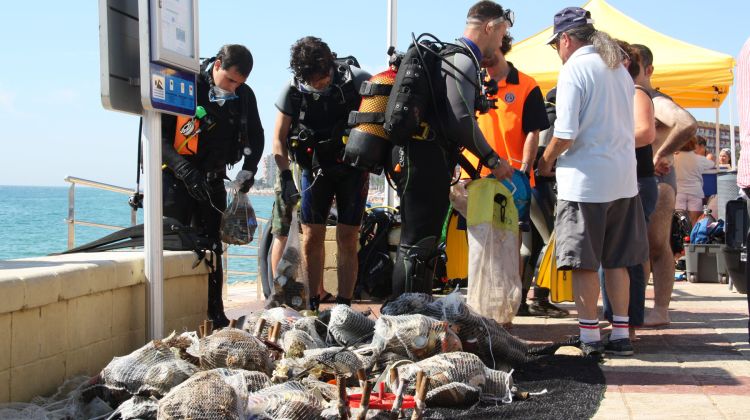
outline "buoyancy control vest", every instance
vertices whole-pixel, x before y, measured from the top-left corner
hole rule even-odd
[[[347,119],[350,111],[355,110],[359,104],[360,98],[355,86],[354,76],[351,67],[359,67],[357,60],[352,56],[336,59],[331,84],[326,93],[307,92],[301,89],[299,81],[294,78],[292,89],[290,90],[293,120],[287,140],[287,145],[291,158],[303,168],[312,169],[331,166],[341,162],[347,133]]]
[[[206,170],[222,170],[227,164],[232,165],[237,163],[246,155],[250,155],[249,124],[247,115],[250,105],[250,96],[249,87],[243,84],[236,89],[237,99],[228,101],[222,106],[208,100],[208,93],[214,84],[211,74],[211,67],[214,61],[210,59],[203,62],[198,76],[197,91],[198,104],[195,115],[191,117],[181,116],[177,117],[174,136],[174,148],[180,155],[191,156],[190,160]]]
[[[428,33],[413,39],[412,45],[402,54],[389,50],[391,57],[389,69],[376,75],[361,87],[360,92],[363,98],[360,110],[350,113],[349,124],[353,126],[346,145],[344,160],[351,165],[377,174],[381,173],[392,145],[403,146],[409,141],[438,140],[447,142],[450,137],[446,121],[450,111],[443,76],[443,64],[450,55],[463,54],[473,58],[478,69],[480,64],[464,44],[444,43]],[[481,109],[487,108],[486,97],[482,92],[482,78],[478,74],[464,75],[477,87],[475,102]]]

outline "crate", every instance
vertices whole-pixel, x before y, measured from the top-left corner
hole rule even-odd
[[[685,244],[686,268],[687,277],[688,281],[694,283],[698,282],[707,283],[728,283],[728,272],[724,260],[720,255],[722,244]]]

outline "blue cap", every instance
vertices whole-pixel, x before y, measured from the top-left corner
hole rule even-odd
[[[555,14],[554,19],[553,35],[545,42],[548,44],[552,43],[561,33],[577,27],[583,26],[587,24],[593,24],[594,22],[589,11],[586,10],[579,7],[567,7]]]

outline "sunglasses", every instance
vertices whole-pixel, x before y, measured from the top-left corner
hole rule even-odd
[[[552,46],[550,47],[556,51],[560,50],[559,49],[560,41],[560,35],[559,35],[548,45]]]
[[[488,22],[488,23],[492,25],[496,25],[503,22],[507,22],[509,27],[513,27],[515,20],[515,16],[513,11],[509,9],[505,9],[502,15]],[[487,22],[482,17],[478,16],[472,16],[467,19],[467,24],[481,24]]]

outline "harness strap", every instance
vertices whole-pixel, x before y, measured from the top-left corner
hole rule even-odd
[[[393,86],[392,84],[384,84],[374,83],[370,81],[366,81],[362,83],[359,92],[360,96],[389,96]]]
[[[348,118],[348,124],[351,126],[362,123],[383,124],[385,121],[385,112],[367,112],[351,111]]]

